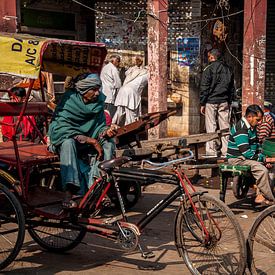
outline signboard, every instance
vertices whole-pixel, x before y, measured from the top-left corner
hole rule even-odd
[[[107,52],[104,44],[100,43],[84,42],[67,40],[51,39],[21,34],[14,34],[0,33],[0,72],[28,78],[37,79],[39,76],[40,69],[53,73],[66,75],[74,77],[82,73],[93,72],[99,73]]]
[[[200,49],[200,39],[196,37],[184,38],[180,37],[178,38],[177,39],[177,51],[178,55],[177,59],[180,66],[192,66],[196,64],[199,57]]]
[[[42,46],[46,38],[28,37],[24,38],[19,36],[8,36],[0,35],[0,53],[1,51],[0,60],[0,68],[1,72],[7,73],[30,78],[38,78],[39,73],[40,69],[40,54]]]

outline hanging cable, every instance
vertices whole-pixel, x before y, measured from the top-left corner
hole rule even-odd
[[[97,13],[99,13],[104,16],[118,19],[124,21],[122,20],[136,23],[137,22],[142,23],[146,23],[146,21],[139,21],[131,19],[126,18],[122,18],[118,16],[112,15],[101,11],[90,7],[76,0],[72,0],[72,2],[76,3],[84,7]]]
[[[225,30],[225,17],[223,12],[223,8],[224,7],[220,6],[222,15],[223,27],[223,40],[226,47],[229,53],[240,65],[241,67],[242,65],[242,64],[240,60],[239,61],[238,57],[233,54],[228,46],[227,41],[226,43]]]

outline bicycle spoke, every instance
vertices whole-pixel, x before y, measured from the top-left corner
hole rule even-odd
[[[252,264],[252,272],[256,273],[265,274],[275,274],[275,217],[274,213],[275,209],[274,207],[272,208],[268,208],[261,213],[257,218],[253,227],[249,235],[250,248],[252,255],[251,254]]]
[[[241,230],[237,231],[236,229],[238,225],[237,222],[233,222],[234,217],[233,213],[218,201],[208,196],[201,196],[198,201],[197,199],[195,204],[202,220],[203,224],[209,235],[209,239],[205,239],[202,225],[194,211],[192,211],[192,206],[187,204],[187,210],[184,211],[182,220],[179,226],[181,226],[181,232],[178,236],[182,243],[182,257],[190,264],[187,265],[192,273],[213,274],[235,274],[244,270],[245,247],[243,235],[241,235]],[[198,242],[198,239],[194,236],[199,236],[203,242]],[[240,268],[240,262],[242,265]]]

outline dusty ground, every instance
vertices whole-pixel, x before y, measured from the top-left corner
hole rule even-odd
[[[141,238],[141,243],[154,252],[155,258],[147,260],[143,259],[138,252],[130,253],[125,253],[115,244],[88,233],[82,242],[85,242],[66,254],[58,255],[43,251],[31,239],[27,233],[24,246],[20,254],[17,259],[6,274],[107,274],[190,274],[185,265],[177,253],[174,245],[173,230],[174,217],[177,209],[175,204],[168,208],[155,219],[152,223],[148,225]],[[233,198],[232,191],[228,189],[227,202],[237,217],[246,236],[251,225],[258,213],[257,210],[253,209],[249,200],[237,201]],[[139,202],[133,210],[134,219],[137,219],[147,209],[162,198],[171,190],[171,186],[156,184],[146,188]],[[200,189],[207,189],[210,193],[217,197],[219,192],[217,182],[202,180],[197,188]],[[247,214],[247,217],[242,216]]]

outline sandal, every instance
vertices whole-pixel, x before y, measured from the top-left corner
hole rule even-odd
[[[268,206],[270,206],[274,204],[274,202],[272,201],[270,201],[266,199],[262,202],[261,201],[261,205]]]
[[[256,198],[255,197],[255,202],[256,204],[260,204],[264,202],[266,200],[262,194],[258,194]]]

